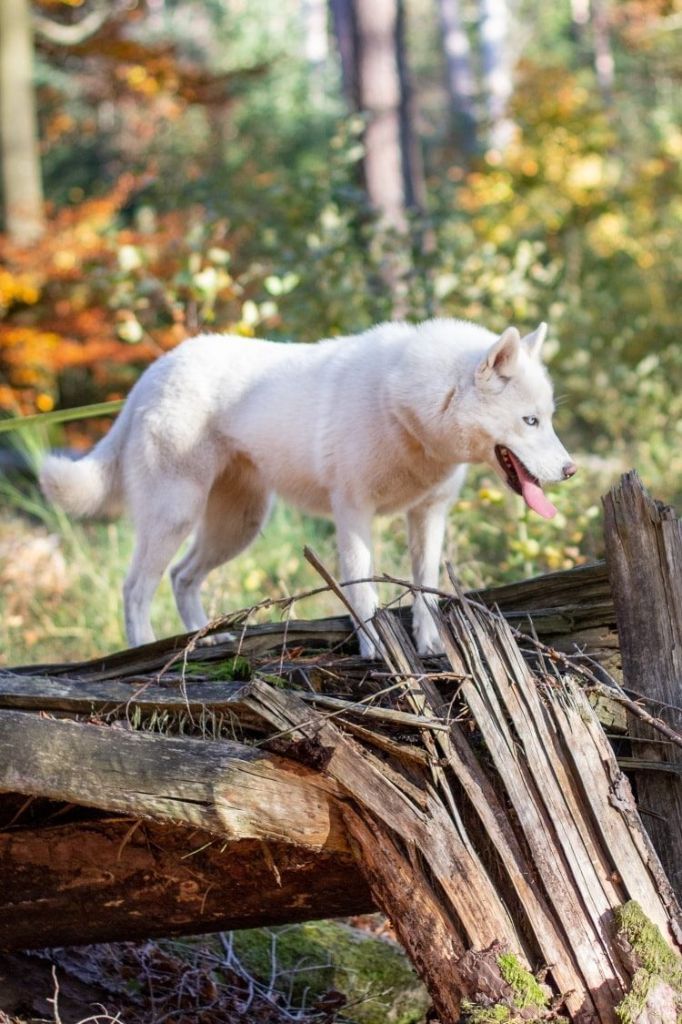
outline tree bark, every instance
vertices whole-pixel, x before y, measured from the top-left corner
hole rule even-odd
[[[60,824],[59,817],[52,826],[0,832],[0,949],[15,950],[149,938],[272,925],[374,911],[369,889],[348,847],[317,850],[280,841],[248,840],[229,841],[201,829],[164,825],[134,817],[109,818]]]
[[[462,20],[460,0],[438,0],[438,5],[446,67],[449,99],[455,120],[456,131],[465,154],[469,155],[475,151],[477,142],[477,126],[474,100],[476,92],[471,50],[468,36]]]
[[[650,498],[635,472],[625,474],[604,500],[606,553],[620,638],[624,683],[634,697],[642,696],[651,701],[662,719],[678,731],[682,731],[682,555],[682,522],[670,508]],[[646,817],[647,829],[678,897],[682,900],[682,775],[682,750],[660,741],[660,736],[634,718],[629,730],[637,739],[633,750],[638,759],[672,765],[672,771],[635,772],[639,806]]]
[[[38,143],[38,130],[33,79],[33,42],[29,0],[3,0],[0,4],[0,157],[2,165],[5,228],[12,241],[22,245],[37,241],[44,233],[46,227]]]
[[[331,0],[331,9],[335,35],[341,67],[343,92],[349,109],[354,111],[359,110],[360,106],[357,60],[357,27],[354,4],[353,0]]]
[[[404,13],[402,0],[332,0],[332,10],[341,61],[345,94],[351,106],[366,114],[364,174],[369,201],[379,214],[385,226],[401,231],[407,228],[406,210],[419,206],[423,198],[423,173],[414,129],[404,35]]]
[[[184,827],[196,827],[231,840],[251,839],[286,842],[311,849],[344,849],[346,844],[334,798],[339,790],[321,775],[248,745],[226,741],[213,742],[42,717],[33,714],[10,710],[0,712],[0,790],[72,803]],[[80,765],[88,765],[88,772],[81,772]]]

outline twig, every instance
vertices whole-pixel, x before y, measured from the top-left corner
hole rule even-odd
[[[55,1024],[62,1024],[58,1004],[60,988],[57,973],[56,963],[52,965],[51,973],[54,986],[54,994],[51,998],[47,998],[47,1002],[52,1004]]]

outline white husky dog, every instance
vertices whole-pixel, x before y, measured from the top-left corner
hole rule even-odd
[[[125,623],[131,646],[153,641],[149,607],[160,579],[183,540],[194,530],[193,542],[171,573],[177,607],[188,631],[199,630],[207,621],[199,593],[205,575],[246,548],[261,530],[275,494],[311,513],[331,516],[335,522],[342,580],[358,581],[346,590],[361,624],[369,623],[378,601],[372,583],[371,526],[374,515],[406,511],[414,582],[423,587],[436,588],[446,517],[463,481],[467,463],[484,462],[540,516],[550,517],[557,511],[543,493],[541,485],[571,477],[576,468],[552,427],[552,386],[539,356],[547,325],[522,338],[514,326],[499,336],[466,321],[436,319],[417,325],[387,322],[359,335],[310,344],[281,343],[207,334],[187,341],[149,367],[136,384],[112,430],[87,456],[76,461],[53,455],[45,459],[40,478],[45,495],[70,513],[82,517],[128,507],[138,536],[135,552],[124,587]],[[414,634],[420,653],[434,653],[441,647],[427,597],[418,596],[413,612]],[[359,629],[361,652],[368,657],[377,655],[371,624]]]

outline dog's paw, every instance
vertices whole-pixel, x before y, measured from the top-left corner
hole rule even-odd
[[[426,622],[415,624],[414,637],[418,653],[423,656],[432,656],[444,654],[444,646],[436,625],[432,618]]]
[[[227,631],[201,637],[197,642],[197,646],[204,647],[212,647],[223,643],[234,642],[238,639],[235,634]]]
[[[382,660],[382,655],[378,638],[373,630],[366,632],[363,630],[358,630],[358,639],[361,657],[371,660]]]

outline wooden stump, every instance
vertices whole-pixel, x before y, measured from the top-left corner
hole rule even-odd
[[[631,696],[646,698],[660,717],[677,731],[682,733],[682,523],[673,510],[649,497],[635,471],[623,476],[620,481],[604,498],[607,561],[619,633],[624,684]],[[671,744],[638,719],[632,718],[629,730],[633,738],[633,758],[643,768],[635,772],[638,804],[655,847],[678,899],[682,900],[682,749]]]

